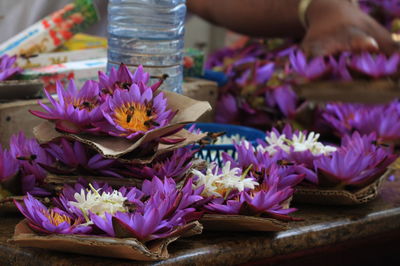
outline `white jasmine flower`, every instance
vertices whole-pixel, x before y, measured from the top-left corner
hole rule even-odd
[[[322,143],[318,141],[320,134],[314,132],[310,132],[307,136],[301,132],[300,131],[298,135],[293,135],[291,142],[291,146],[293,147],[295,152],[301,152],[309,150],[312,154],[316,156],[321,155],[327,155],[337,150],[335,147],[327,145],[326,146],[322,144]]]
[[[218,173],[218,168],[215,164],[211,164],[207,169],[205,174],[195,169],[191,170],[193,174],[198,177],[197,181],[194,185],[195,188],[198,188],[204,185],[204,189],[202,193],[203,196],[214,196],[221,197],[221,195],[217,192],[218,188],[216,185],[216,181],[219,180],[220,176]],[[214,168],[214,173],[213,171]]]
[[[245,146],[246,149],[250,149],[248,148],[252,147],[252,144],[249,142],[245,140],[244,140],[240,143]]]
[[[307,135],[302,132],[292,136],[292,139],[287,139],[284,133],[278,137],[275,132],[271,132],[269,136],[266,137],[266,141],[268,145],[264,147],[260,145],[257,146],[257,151],[262,152],[267,152],[272,156],[280,149],[288,153],[293,149],[294,152],[303,152],[309,150],[314,156],[323,155],[328,155],[333,152],[334,152],[338,149],[332,146],[325,145],[318,141],[320,134],[314,132],[310,132]]]
[[[323,155],[328,155],[332,153],[337,151],[337,148],[333,146],[327,145],[325,145],[323,149],[322,148],[321,153],[325,154]]]
[[[266,141],[268,145],[264,147],[260,145],[257,146],[257,151],[262,152],[266,152],[270,154],[271,156],[273,155],[280,149],[285,150],[283,151],[288,152],[290,151],[290,147],[286,142],[286,138],[285,134],[283,134],[278,137],[276,133],[272,132],[266,137]]]
[[[117,212],[125,212],[126,210],[124,203],[127,199],[119,191],[115,190],[111,193],[106,192],[100,193],[100,189],[96,190],[93,187],[92,190],[86,191],[83,188],[79,193],[75,193],[74,197],[76,201],[70,201],[69,203],[82,211],[84,216],[87,217],[89,216],[89,211],[105,219],[105,213],[115,214]]]
[[[214,144],[216,145],[227,144],[232,144],[240,141],[245,140],[245,138],[238,134],[233,134],[235,135],[228,136],[224,135],[218,138]]]
[[[245,178],[245,174],[242,176],[240,168],[231,168],[231,163],[227,162],[221,170],[214,164],[210,164],[206,171],[206,175],[197,170],[192,170],[192,173],[198,177],[194,185],[195,189],[203,185],[204,185],[204,189],[202,195],[207,197],[211,196],[220,197],[224,197],[228,195],[230,191],[235,190],[240,192],[248,188],[253,189],[260,184],[251,178]]]

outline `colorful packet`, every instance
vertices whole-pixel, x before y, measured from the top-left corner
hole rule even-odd
[[[73,37],[75,33],[83,31],[89,26],[97,22],[99,18],[93,0],[75,0],[74,2],[55,12],[29,27],[20,33],[0,45],[0,55],[6,54],[24,56],[31,56],[36,54],[50,52],[61,45],[66,41]]]
[[[107,63],[107,58],[102,58],[91,60],[79,61],[62,64],[53,65],[37,68],[26,70],[21,74],[21,79],[26,80],[35,79],[39,79],[43,82],[45,87],[48,92],[52,93],[56,93],[56,82],[58,81],[62,82],[64,86],[67,85],[70,79],[74,79],[77,87],[81,87],[85,81],[90,80],[97,80],[98,71],[105,71]]]

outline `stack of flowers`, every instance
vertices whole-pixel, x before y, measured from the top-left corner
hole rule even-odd
[[[172,178],[160,179],[154,177],[151,181],[145,180],[142,189],[123,187],[117,190],[108,185],[95,182],[88,184],[84,179],[73,186],[66,185],[58,197],[53,198],[53,207],[47,207],[28,193],[22,202],[14,202],[26,219],[17,226],[13,241],[22,246],[36,247],[85,254],[123,258],[138,260],[156,260],[168,258],[167,245],[183,235],[191,235],[201,233],[202,227],[197,221],[201,215],[193,206],[204,198],[200,195],[201,189],[193,190],[191,178],[180,190]]]
[[[196,151],[188,147],[180,148],[159,156],[151,163],[143,164],[134,164],[127,162],[120,162],[116,159],[107,159],[89,147],[77,141],[71,141],[65,138],[41,145],[34,139],[27,139],[22,132],[11,137],[10,144],[10,150],[0,148],[0,207],[8,206],[14,196],[24,195],[28,193],[37,197],[47,197],[54,193],[65,183],[74,184],[82,176],[86,176],[92,180],[101,180],[106,181],[119,187],[127,183],[134,184],[140,187],[144,180],[155,177],[162,178],[171,178],[177,182],[184,181],[192,168],[198,166],[194,162],[194,155]]]
[[[79,91],[72,80],[67,88],[63,88],[61,84],[57,84],[57,99],[45,91],[50,104],[39,102],[45,111],[31,111],[32,114],[47,120],[34,129],[35,139],[27,139],[22,133],[12,137],[10,143],[10,151],[1,150],[0,164],[3,165],[0,182],[2,194],[0,205],[11,200],[13,196],[30,195],[38,197],[48,197],[55,194],[65,184],[74,184],[82,175],[92,181],[101,180],[117,187],[128,185],[140,187],[145,180],[157,177],[161,179],[172,178],[176,182],[183,183],[190,173],[190,169],[198,166],[194,164],[194,152],[189,145],[202,139],[206,134],[195,134],[183,129],[184,125],[195,120],[210,108],[208,103],[195,101],[184,96],[158,90],[163,81],[161,80],[152,86],[148,86],[149,74],[144,72],[142,66],[133,74],[123,64],[118,70],[112,69],[109,75],[99,72],[99,81],[87,81]]]
[[[266,45],[260,42],[251,41],[244,47],[234,49],[226,48],[211,55],[206,66],[211,70],[225,72],[228,82],[219,88],[219,101],[216,118],[216,122],[247,125],[263,129],[270,129],[280,120],[298,121],[302,120],[301,115],[305,109],[305,103],[296,95],[295,90],[305,90],[316,97],[312,91],[318,90],[323,86],[329,88],[333,86],[337,87],[336,82],[341,84],[345,81],[349,88],[357,88],[366,84],[362,81],[377,81],[378,86],[393,86],[390,81],[380,82],[384,79],[398,77],[398,68],[400,61],[399,52],[390,56],[365,52],[354,54],[346,52],[336,56],[307,58],[305,54],[294,45],[286,42],[281,46],[272,50]],[[348,99],[343,96],[337,99]],[[325,96],[321,91],[321,97]]]
[[[87,81],[81,89],[77,89],[72,79],[67,89],[57,83],[57,99],[45,91],[50,105],[39,102],[44,111],[30,111],[34,115],[47,120],[34,129],[35,139],[28,139],[22,133],[11,137],[10,150],[0,149],[0,180],[2,200],[14,199],[15,204],[26,219],[17,226],[13,241],[21,246],[37,247],[79,253],[142,260],[160,260],[168,257],[167,245],[183,235],[200,234],[202,227],[197,221],[202,214],[198,206],[203,200],[201,188],[194,189],[190,178],[191,170],[196,168],[194,157],[195,152],[190,145],[204,138],[207,133],[193,133],[183,128],[186,124],[194,121],[211,107],[208,103],[196,101],[181,95],[158,90],[163,80],[151,86],[147,85],[150,77],[141,67],[133,74],[122,64],[118,70],[112,69],[109,75],[99,72],[99,81]],[[19,197],[8,196],[24,196],[23,203],[18,201]]]
[[[131,163],[128,161],[120,161],[116,159],[107,159],[88,146],[77,141],[72,141],[65,138],[48,143],[42,147],[52,159],[49,163],[40,163],[40,165],[50,173],[59,176],[68,176],[71,182],[73,182],[80,176],[87,176],[105,179],[110,183],[116,182],[122,183],[116,179],[129,179],[129,182],[135,182],[131,178],[135,179],[138,186],[144,180],[149,178],[156,177],[162,178],[167,177],[179,182],[185,178],[188,171],[193,165],[193,161],[196,150],[193,150],[189,147],[184,147],[168,152],[156,157],[152,162],[144,164]],[[49,177],[48,181],[53,178]]]
[[[99,74],[99,82],[93,81],[86,82],[82,88],[78,91],[72,79],[67,89],[62,87],[61,83],[57,83],[57,92],[58,100],[56,100],[45,90],[46,95],[52,106],[51,108],[40,102],[45,111],[30,111],[35,115],[54,123],[53,129],[67,134],[97,136],[109,136],[126,139],[127,142],[145,144],[154,140],[158,143],[169,144],[175,144],[183,141],[182,138],[171,137],[182,129],[182,119],[196,119],[210,108],[207,104],[197,107],[199,112],[198,117],[184,117],[186,111],[182,105],[170,99],[177,96],[180,100],[194,101],[183,96],[168,92],[159,92],[158,90],[163,80],[151,86],[146,85],[149,81],[149,74],[144,72],[141,65],[133,75],[124,64],[117,71],[113,69],[109,76],[101,72]],[[94,137],[80,137],[97,147],[105,144]],[[175,117],[179,110],[181,116]]]
[[[209,57],[206,67],[215,71],[223,71],[229,80],[224,86],[220,87],[216,115],[216,121],[222,123],[236,123],[261,128],[267,128],[272,125],[275,120],[280,120],[284,118],[293,118],[301,104],[289,83],[285,82],[287,73],[287,69],[284,64],[286,56],[292,49],[276,52],[271,52],[260,42],[252,42],[248,46],[238,49],[227,49],[219,51]]]
[[[375,197],[389,167],[397,159],[391,148],[379,145],[378,139],[374,133],[367,135],[361,135],[357,132],[343,138],[340,146],[325,145],[318,141],[320,135],[313,132],[306,132],[294,131],[287,125],[281,134],[275,129],[267,134],[266,141],[260,141],[258,146],[254,147],[245,141],[235,145],[239,155],[236,160],[227,155],[223,157],[241,169],[247,169],[251,165],[255,176],[271,172],[278,164],[278,171],[287,175],[292,178],[282,178],[284,184],[298,185],[295,200],[317,203],[338,204],[351,204],[362,203]],[[304,180],[297,180],[295,174],[304,176]],[[367,190],[369,194],[362,194]]]
[[[202,190],[201,194],[205,199],[202,208],[206,214],[201,221],[207,229],[222,230],[261,231],[279,231],[287,228],[287,221],[296,220],[288,215],[297,209],[289,208],[289,204],[294,191],[293,187],[303,179],[303,175],[294,174],[283,171],[273,166],[270,170],[257,175],[253,175],[252,164],[246,169],[233,166],[231,161],[225,161],[224,165],[221,169],[215,164],[210,164],[205,171],[193,170],[194,178],[194,188]]]
[[[183,147],[200,140],[206,134],[194,134],[184,129],[184,125],[195,120],[210,108],[208,103],[196,101],[181,95],[165,91],[158,90],[162,83],[163,79],[151,86],[147,85],[149,81],[149,74],[144,72],[141,66],[132,74],[124,64],[118,70],[112,69],[109,75],[99,72],[99,81],[87,81],[79,91],[72,80],[66,89],[59,82],[57,85],[57,100],[45,90],[50,106],[40,102],[44,111],[30,111],[34,115],[47,120],[34,129],[35,136],[45,147],[46,151],[54,160],[41,166],[51,173],[61,175],[79,175],[146,178],[161,175],[168,172],[167,176],[182,179],[184,170],[188,170],[193,154],[190,150]],[[152,166],[156,167],[151,172],[148,168]],[[174,167],[178,168],[173,174]]]

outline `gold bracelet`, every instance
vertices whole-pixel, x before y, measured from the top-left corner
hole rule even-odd
[[[313,0],[300,0],[298,10],[299,19],[304,28],[308,28],[307,13],[309,7]],[[359,6],[358,0],[345,0],[348,2],[353,5],[358,6]]]
[[[313,0],[300,0],[299,4],[298,13],[300,21],[304,28],[308,28],[308,25],[306,15],[308,9]]]

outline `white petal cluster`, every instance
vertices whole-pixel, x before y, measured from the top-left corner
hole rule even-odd
[[[249,189],[253,189],[260,184],[251,178],[245,178],[241,173],[241,168],[231,168],[231,163],[227,162],[219,172],[219,167],[214,164],[210,164],[207,169],[205,174],[197,170],[192,170],[193,174],[198,177],[194,185],[194,188],[198,188],[204,185],[204,189],[202,193],[203,196],[208,197],[212,196],[217,197],[222,197],[227,196],[224,194],[234,190],[241,192],[248,188]]]
[[[218,138],[216,142],[214,143],[215,145],[228,144],[232,144],[236,142],[237,143],[245,139],[245,138],[238,134],[233,134],[235,135],[228,136],[224,135]]]
[[[86,191],[83,188],[79,193],[75,193],[74,196],[76,202],[72,201],[69,202],[71,205],[76,207],[82,211],[85,216],[89,216],[89,211],[105,219],[105,213],[115,214],[117,212],[125,212],[126,210],[124,203],[127,199],[119,191],[115,190],[111,193],[106,192],[100,193],[100,189],[96,190],[94,189]]]
[[[273,155],[280,149],[286,152],[290,152],[292,148],[296,152],[301,152],[309,150],[314,156],[323,155],[328,155],[337,150],[337,148],[329,145],[325,145],[318,141],[320,134],[313,132],[309,132],[307,135],[302,132],[293,135],[291,139],[286,138],[285,134],[283,134],[278,137],[275,132],[271,132],[269,136],[266,137],[266,141],[268,145],[264,147],[260,145],[257,148],[258,151],[263,152],[267,152],[271,155]]]
[[[294,151],[298,152],[305,151],[309,150],[312,154],[316,156],[321,155],[328,155],[331,153],[336,151],[337,149],[336,147],[325,145],[318,141],[320,134],[314,132],[310,132],[307,136],[301,132],[297,135],[293,135],[292,140],[292,146],[294,147]]]
[[[275,132],[271,132],[269,136],[266,137],[266,141],[268,145],[264,147],[260,145],[257,146],[257,151],[262,152],[268,152],[271,156],[275,154],[279,149],[281,149],[286,152],[290,152],[290,145],[287,144],[287,139],[284,133],[278,137],[276,133]]]

